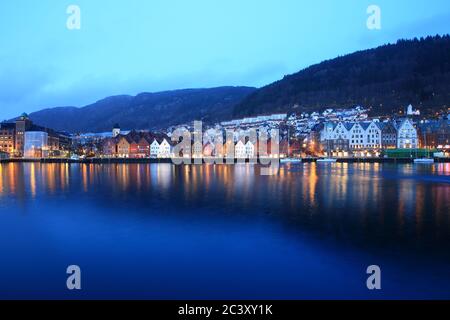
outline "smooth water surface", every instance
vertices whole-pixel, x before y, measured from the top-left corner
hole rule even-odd
[[[228,299],[371,298],[450,298],[450,164],[437,164],[432,166],[365,164],[307,164],[283,165],[277,175],[261,176],[259,166],[245,165],[174,166],[170,164],[113,164],[107,165],[10,163],[0,165],[0,298],[139,298],[162,299]],[[66,267],[73,264],[80,265],[82,272],[82,291],[69,291],[66,287]],[[369,291],[366,286],[366,267],[376,264],[382,269],[382,291]]]

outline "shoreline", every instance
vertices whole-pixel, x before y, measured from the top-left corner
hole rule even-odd
[[[82,159],[78,160],[63,158],[28,159],[16,159],[0,159],[0,163],[51,163],[96,164],[141,164],[164,163],[172,163],[172,159],[168,158],[161,159],[145,158],[98,158]],[[414,158],[336,158],[336,163],[390,163],[397,164],[414,163]],[[319,158],[303,158],[300,163],[315,163]],[[450,158],[434,158],[435,163],[450,163]],[[191,159],[191,164],[195,164],[194,161],[199,159]],[[234,159],[234,164],[237,164],[237,159]],[[246,159],[245,163],[249,163],[249,159]],[[225,158],[223,164],[227,164]],[[202,164],[206,164],[203,160]]]

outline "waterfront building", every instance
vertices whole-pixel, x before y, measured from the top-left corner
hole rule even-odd
[[[401,120],[398,126],[397,133],[398,131],[397,142],[397,148],[402,149],[415,149],[419,147],[419,143],[417,131],[413,123],[410,119],[406,118]]]
[[[131,138],[132,137],[126,136],[118,136],[119,139],[116,146],[116,156],[120,158],[129,158],[130,156],[130,151],[131,143],[133,142]]]
[[[381,128],[381,147],[384,149],[392,149],[397,147],[397,130],[394,123],[391,121],[387,121],[389,122],[384,122],[379,124]]]
[[[450,120],[446,119],[439,119],[441,120],[424,121],[418,125],[418,129],[419,143],[422,148],[427,148],[448,149],[450,145]]]
[[[198,141],[196,141],[192,143],[192,157],[195,158],[202,158],[203,156],[203,146],[202,142]]]
[[[49,148],[48,143],[48,137],[49,137],[47,132],[39,131],[24,131],[24,158],[44,158],[48,157]]]
[[[8,152],[0,151],[0,160],[4,160],[9,158],[9,154]]]
[[[150,157],[153,158],[157,158],[159,153],[159,144],[156,138],[155,137],[150,145]]]
[[[150,157],[153,158],[169,158],[172,156],[172,152],[173,150],[172,145],[169,141],[168,137],[160,136],[156,136],[152,138],[154,139],[150,145]]]
[[[203,156],[206,157],[212,157],[216,156],[215,151],[215,145],[212,143],[211,142],[207,142],[203,147]]]
[[[170,158],[172,154],[172,147],[167,138],[162,138],[162,140],[160,144],[159,145],[158,158]]]
[[[107,157],[115,157],[117,153],[117,149],[116,148],[117,143],[115,138],[108,138],[104,140],[102,146],[102,156]]]
[[[72,146],[72,140],[69,134],[60,132],[44,127],[33,124],[26,113],[23,114],[13,122],[3,123],[0,124],[0,150],[8,153],[12,156],[19,157],[23,157],[25,153],[25,136],[26,132],[43,132],[47,133],[47,156],[60,156],[62,151],[69,151]]]
[[[228,158],[236,157],[235,146],[234,142],[231,140],[226,140],[225,144],[223,146],[223,155]]]
[[[11,155],[15,153],[15,129],[16,127],[14,123],[0,123],[0,152],[3,152]]]
[[[238,159],[245,159],[246,157],[246,147],[242,140],[239,140],[235,145],[234,149],[235,153],[235,158]]]
[[[329,122],[325,123],[320,135],[320,142],[327,153],[342,156],[356,155],[361,156],[368,156],[373,154],[378,155],[380,150],[385,146],[396,147],[397,143],[397,131],[394,124],[390,123],[381,123],[376,119],[371,121],[357,122]]]
[[[255,146],[249,139],[245,145],[245,157],[250,159],[251,158],[255,158],[257,156],[256,153]]]
[[[139,158],[146,158],[150,157],[150,144],[147,137],[145,136],[140,136],[142,137],[137,137],[137,148],[135,156]]]
[[[350,129],[349,132],[349,143],[350,149],[355,150],[363,150],[367,142],[366,132],[367,124],[363,123],[354,123]]]
[[[379,122],[380,121],[373,121],[368,124],[368,126],[365,131],[366,131],[366,140],[365,149],[373,150],[377,150],[381,149],[382,142],[381,139],[381,126]]]
[[[327,153],[331,153],[334,151],[339,152],[344,151],[348,151],[350,148],[350,143],[351,130],[354,124],[348,123],[340,122],[335,123],[331,122],[326,122],[323,133],[322,138],[324,142],[324,148]]]
[[[20,157],[24,156],[24,136],[26,131],[32,130],[31,127],[32,127],[32,123],[27,114],[23,113],[15,122],[16,126],[15,136],[16,146],[16,156]]]
[[[103,138],[101,144],[102,156],[105,157],[130,158],[167,158],[171,156],[172,146],[167,135],[152,133],[148,131],[140,131],[132,130],[125,134],[119,133],[116,137],[107,138]],[[113,135],[114,137],[114,131],[118,126],[113,127]]]

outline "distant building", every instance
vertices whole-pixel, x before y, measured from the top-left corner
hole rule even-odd
[[[242,126],[254,126],[262,123],[273,122],[281,122],[286,120],[287,118],[287,114],[271,114],[273,115],[268,115],[253,117],[246,118],[228,121],[223,122],[219,123],[224,127],[232,128]]]
[[[406,114],[409,116],[420,116],[420,111],[418,110],[414,110],[412,105],[411,104],[407,107]]]
[[[112,137],[115,138],[120,135],[121,131],[119,124],[115,124],[112,130]]]

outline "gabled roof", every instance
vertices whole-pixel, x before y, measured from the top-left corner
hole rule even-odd
[[[116,137],[117,141],[116,143],[118,143],[123,139],[130,144],[134,142],[133,138],[131,136],[127,135],[120,135]]]
[[[344,125],[347,130],[350,131],[355,124],[353,123],[345,122]]]
[[[412,125],[414,125],[412,120],[411,120],[408,118],[402,118],[404,119],[400,119],[397,123],[397,129],[404,125],[407,122],[411,124]]]
[[[360,124],[363,129],[366,130],[368,130],[366,129],[370,126],[371,122],[361,122]]]
[[[389,125],[388,124],[388,123],[379,122],[375,122],[375,125],[381,130],[382,130]]]
[[[138,143],[142,143],[140,142],[143,141],[147,143],[147,144],[151,144],[151,140],[147,137],[149,136],[144,135],[142,136],[141,136],[138,142]]]

